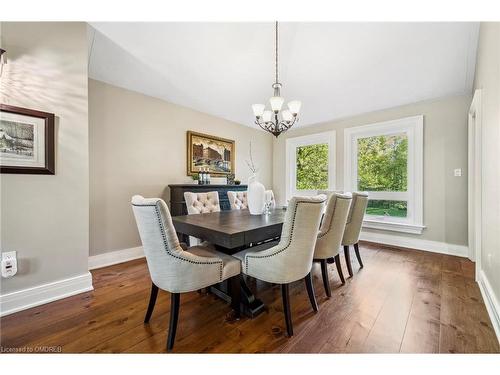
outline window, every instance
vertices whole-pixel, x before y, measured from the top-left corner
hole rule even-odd
[[[315,195],[318,190],[334,190],[335,164],[335,131],[328,132],[293,138],[287,138],[286,143],[287,161],[286,165],[287,187],[287,200],[296,195]]]
[[[424,228],[422,206],[423,178],[422,174],[423,164],[423,116],[416,116],[392,121],[345,129],[344,133],[345,139],[345,191],[364,191],[369,193],[370,198],[366,212],[364,223],[364,227],[420,234]]]

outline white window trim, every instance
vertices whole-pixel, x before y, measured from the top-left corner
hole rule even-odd
[[[355,191],[357,187],[357,155],[357,139],[373,136],[407,133],[408,139],[408,192],[397,193],[391,192],[391,199],[395,199],[399,194],[401,199],[408,200],[408,217],[404,219],[390,217],[366,215],[362,226],[366,228],[380,229],[415,234],[421,234],[425,227],[423,223],[423,115],[400,119],[344,129],[344,191]],[[371,198],[385,199],[389,196],[384,192],[369,192]]]
[[[294,196],[301,195],[316,195],[317,190],[296,190],[296,166],[295,153],[297,147],[319,144],[328,144],[328,190],[335,190],[335,185],[336,169],[335,167],[336,159],[335,155],[336,151],[336,131],[330,131],[303,136],[290,138],[286,139],[286,197],[287,201]]]

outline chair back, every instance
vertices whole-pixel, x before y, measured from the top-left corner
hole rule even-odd
[[[247,193],[247,191],[228,191],[227,194],[230,205],[231,210],[235,210],[246,209],[248,208]]]
[[[216,212],[220,211],[219,196],[217,190],[212,192],[200,193],[184,192],[184,196],[187,208],[188,214],[198,214],[205,213]]]
[[[167,206],[163,200],[159,198],[146,198],[136,195],[132,197],[132,206],[147,262],[153,283],[159,287],[166,290],[171,290],[169,283],[162,282],[165,280],[174,279],[177,273],[175,269],[175,259],[182,256],[183,250],[180,245],[175,229],[173,225],[171,216]]]
[[[217,255],[209,256],[205,250],[202,254],[198,254],[194,251],[200,247],[193,247],[186,251],[180,246],[168,207],[161,198],[145,198],[137,195],[132,198],[132,205],[152,281],[158,287],[172,293],[182,293],[196,290],[222,281],[224,273],[224,262]]]
[[[329,199],[334,193],[343,194],[344,194],[344,192],[339,190],[317,190],[317,195],[322,195],[320,194],[326,195]]]
[[[351,206],[347,220],[342,242],[342,245],[346,246],[356,244],[359,240],[360,234],[364,217],[368,202],[368,194],[364,193],[357,192],[353,192]]]
[[[314,255],[314,259],[326,259],[336,256],[339,252],[344,233],[350,206],[352,200],[351,196],[337,193],[332,193],[329,197],[327,203],[319,233],[318,234]]]
[[[284,220],[280,242],[276,247],[279,249],[277,255],[282,252],[282,255],[276,259],[282,264],[275,269],[275,273],[283,273],[279,275],[275,275],[276,279],[280,279],[283,283],[290,282],[303,278],[310,272],[312,265],[313,257],[321,216],[326,198],[325,194],[312,197],[294,197],[290,200]]]

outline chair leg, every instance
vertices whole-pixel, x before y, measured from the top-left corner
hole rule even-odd
[[[347,245],[345,246],[344,247],[344,253],[347,267],[350,278],[351,277],[353,276],[352,267],[351,265],[350,254],[349,246]]]
[[[238,275],[228,279],[228,288],[231,294],[231,308],[233,309],[235,318],[239,320],[241,313],[241,287],[240,283],[241,275]]]
[[[173,349],[175,338],[177,327],[179,313],[180,299],[180,293],[171,293],[171,301],[170,320],[167,341],[167,352]]]
[[[290,337],[293,336],[293,329],[291,315],[290,307],[289,292],[289,285],[287,284],[283,284],[281,285],[282,293],[283,307],[288,336]]]
[[[310,301],[312,307],[315,312],[319,311],[318,310],[318,307],[317,302],[315,296],[313,284],[312,280],[312,276],[311,272],[305,277],[304,281],[305,280],[306,287]]]
[[[345,280],[342,269],[340,262],[340,256],[338,253],[335,257],[335,262],[339,276],[341,280],[342,284],[345,284]]]
[[[360,256],[358,243],[355,243],[354,246],[355,253],[359,264],[361,269],[362,268],[364,267],[364,266]]]
[[[153,312],[157,297],[159,288],[153,283],[152,284],[152,285],[149,303],[147,311],[144,319],[144,323],[149,323],[149,321]]]
[[[331,292],[328,274],[327,262],[326,259],[322,259],[321,260],[320,259],[322,276],[324,287],[327,297],[331,297]]]

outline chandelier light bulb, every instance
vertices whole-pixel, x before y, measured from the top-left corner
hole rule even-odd
[[[265,109],[265,105],[263,104],[253,104],[252,107],[253,112],[256,117],[261,117],[263,114]]]
[[[270,98],[270,102],[272,110],[277,113],[278,112],[280,111],[283,105],[284,101],[284,100],[282,97],[278,96],[274,96]]]
[[[299,113],[301,106],[301,102],[297,100],[293,100],[288,103],[288,107],[290,111],[293,115],[297,115]]]

